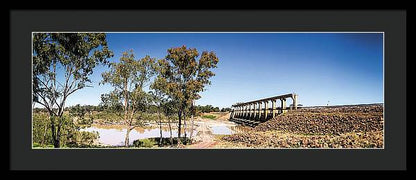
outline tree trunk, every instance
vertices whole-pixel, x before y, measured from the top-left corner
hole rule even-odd
[[[60,144],[61,130],[63,118],[63,116],[61,113],[58,118],[59,123],[58,124],[56,136],[56,141],[57,147],[60,147]]]
[[[60,139],[58,135],[58,132],[56,131],[55,130],[56,127],[54,123],[52,126],[53,128],[52,127],[53,131],[53,138],[54,148],[60,148]],[[54,118],[56,118],[55,116]]]
[[[178,117],[179,121],[178,124],[179,122],[178,127],[178,134],[177,141],[178,139],[178,144],[180,144],[181,130],[181,125],[182,115],[182,111],[178,111]]]
[[[181,127],[182,113],[180,110],[178,113],[178,138],[182,137],[181,136]]]
[[[130,126],[129,128],[128,126],[125,139],[125,147],[129,147],[129,134],[131,130]]]
[[[129,134],[131,130],[130,127],[131,124],[129,122],[127,118],[128,112],[128,102],[127,85],[127,79],[126,77],[124,84],[124,101],[125,99],[124,106],[124,119],[126,123],[127,127],[128,126],[126,131],[125,146],[125,147],[129,147]]]
[[[60,140],[59,139],[55,139],[54,142],[54,148],[59,148],[60,146]]]
[[[53,142],[54,148],[59,148],[60,146],[60,141],[59,143],[60,139],[58,137],[57,139],[57,134],[55,128],[55,120],[56,116],[52,113],[51,115],[50,113],[51,129]]]
[[[162,121],[161,117],[160,112],[158,112],[159,122],[160,135],[159,146],[162,146],[162,140],[163,136],[162,131]]]
[[[42,146],[45,142],[47,131],[47,127],[48,127],[46,123],[44,130],[43,137],[41,143]]]
[[[194,119],[192,114],[191,117],[191,129],[189,138],[191,141],[192,135],[193,137],[194,123]]]
[[[185,112],[183,116],[184,124],[184,133],[185,145],[187,141],[186,142],[187,132],[187,128],[186,119],[186,115]]]
[[[171,121],[168,116],[169,121],[168,119],[168,122],[170,134],[170,142],[172,146],[173,144],[173,138],[172,134]]]

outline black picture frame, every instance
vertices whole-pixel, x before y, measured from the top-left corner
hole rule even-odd
[[[64,11],[42,10],[10,10],[10,17],[10,147],[10,170],[17,170],[406,170],[406,132],[406,17],[406,10],[241,10],[93,10],[68,10]],[[385,127],[385,149],[315,149],[264,149],[260,150],[252,149],[205,149],[201,150],[189,149],[180,149],[174,150],[156,149],[95,149],[91,150],[63,149],[33,150],[31,141],[31,34],[35,31],[101,31],[105,32],[118,31],[248,31],[320,32],[325,31],[373,31],[385,33],[385,75],[384,79]],[[172,19],[181,19],[173,22]]]

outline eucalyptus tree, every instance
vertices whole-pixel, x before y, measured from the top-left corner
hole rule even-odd
[[[123,52],[119,62],[114,62],[110,63],[110,70],[106,72],[102,73],[102,79],[101,84],[109,84],[114,87],[114,90],[107,95],[103,95],[104,99],[115,105],[122,103],[123,107],[124,115],[123,114],[124,124],[128,127],[127,130],[125,140],[125,146],[129,147],[129,134],[131,130],[138,126],[142,125],[142,121],[145,116],[144,113],[150,104],[152,100],[151,96],[143,88],[150,86],[150,80],[154,75],[154,65],[155,59],[148,56],[136,61],[133,50]]]
[[[160,136],[159,142],[159,146],[161,146],[163,141],[162,142],[163,137],[162,124],[162,115],[163,111],[162,108],[164,104],[168,102],[167,96],[160,90],[154,87],[160,86],[162,84],[158,84],[158,81],[154,81],[151,85],[151,87],[153,90],[154,91],[150,91],[151,96],[153,101],[157,108],[157,118],[159,126]]]
[[[180,141],[182,120],[186,120],[186,113],[191,106],[193,101],[199,99],[200,97],[199,93],[203,91],[205,86],[206,85],[211,83],[209,79],[215,75],[211,70],[212,68],[216,68],[219,60],[215,53],[211,51],[212,52],[203,51],[201,56],[195,48],[188,48],[185,46],[167,49],[167,56],[163,59],[158,61],[158,75],[155,81],[159,81],[163,86],[156,87],[166,94],[175,102],[177,102],[177,112],[179,121],[178,128],[178,141]]]
[[[176,120],[177,118],[176,114],[177,110],[177,105],[178,103],[168,97],[168,99],[161,105],[161,109],[163,113],[167,120],[169,130],[170,134],[170,142],[172,146],[173,144],[173,139],[172,126],[172,122]]]
[[[159,143],[161,146],[163,137],[162,130],[162,118],[166,118],[169,129],[170,134],[170,138],[171,144],[173,144],[171,123],[172,115],[174,115],[175,108],[175,104],[174,100],[170,98],[166,92],[166,81],[160,78],[155,78],[150,87],[152,91],[150,91],[151,95],[152,95],[153,101],[157,108],[157,117],[159,125],[160,133],[160,139]],[[162,67],[157,63],[156,62],[154,67],[155,72],[160,72],[160,71]]]
[[[74,106],[69,109],[69,113],[72,115],[81,119],[83,119],[85,115],[87,112],[87,110],[85,106],[80,106],[82,105],[78,104]]]
[[[55,148],[60,147],[61,129],[65,124],[63,121],[63,114],[68,97],[77,91],[86,87],[90,87],[91,80],[88,77],[93,73],[93,69],[98,65],[108,63],[107,59],[113,56],[113,52],[108,49],[105,33],[33,33],[33,103],[37,103],[45,107],[49,114],[50,119],[53,143]]]
[[[108,113],[114,113],[121,117],[122,117],[123,105],[121,101],[120,103],[118,96],[120,95],[115,92],[114,91],[106,94],[101,94],[101,101],[99,105],[102,109],[102,110],[107,112]]]

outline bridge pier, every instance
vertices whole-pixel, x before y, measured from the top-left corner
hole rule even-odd
[[[247,105],[249,104],[245,105],[246,109],[245,117],[246,119],[250,116],[248,116],[249,112],[249,105]]]
[[[243,107],[243,118],[245,119],[246,118],[247,106],[245,104]]]
[[[250,105],[250,113],[249,118],[252,119],[253,117],[254,111],[253,107],[253,103],[250,103],[249,107]]]
[[[243,112],[243,107],[241,105],[240,110],[240,116],[239,114],[240,118],[242,118]]]
[[[260,120],[261,118],[261,102],[258,102],[258,115],[257,120]]]
[[[247,110],[246,117],[248,119],[250,119],[250,105],[249,104],[245,105],[247,106]]]
[[[263,120],[267,120],[268,114],[268,101],[264,101],[264,116]]]
[[[252,104],[248,104],[249,108],[248,120],[249,119],[253,118],[252,117],[253,112],[252,108]]]
[[[286,107],[286,100],[287,99],[283,98],[281,100],[280,98],[281,104],[281,113],[283,113],[287,112]]]
[[[297,108],[297,97],[298,95],[297,94],[293,94],[292,98],[293,100],[293,104],[295,111]]]
[[[249,110],[248,107],[249,109],[248,105],[245,105],[245,117],[247,120],[248,116]]]
[[[242,106],[241,109],[241,118],[244,118],[244,106]]]
[[[272,117],[273,119],[276,115],[276,101],[278,100],[274,99],[272,101]]]

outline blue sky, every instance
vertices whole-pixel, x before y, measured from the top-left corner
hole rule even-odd
[[[130,49],[134,50],[136,58],[141,58],[147,55],[159,59],[166,57],[168,48],[185,45],[196,49],[200,52],[205,51],[214,51],[219,58],[218,68],[212,71],[217,75],[211,78],[212,84],[206,87],[205,91],[201,93],[202,98],[196,101],[196,104],[203,105],[210,104],[221,108],[228,107],[237,102],[243,102],[288,93],[297,93],[299,103],[305,106],[320,105],[326,105],[329,100],[330,105],[373,103],[383,103],[383,33],[377,33],[107,33],[107,39],[109,47],[114,53],[114,57],[109,61],[118,61],[123,51]],[[100,101],[100,95],[113,89],[108,85],[97,85],[101,80],[101,73],[108,69],[102,66],[97,66],[91,76],[93,88],[85,88],[78,91],[69,97],[66,105],[85,104],[97,105]]]

